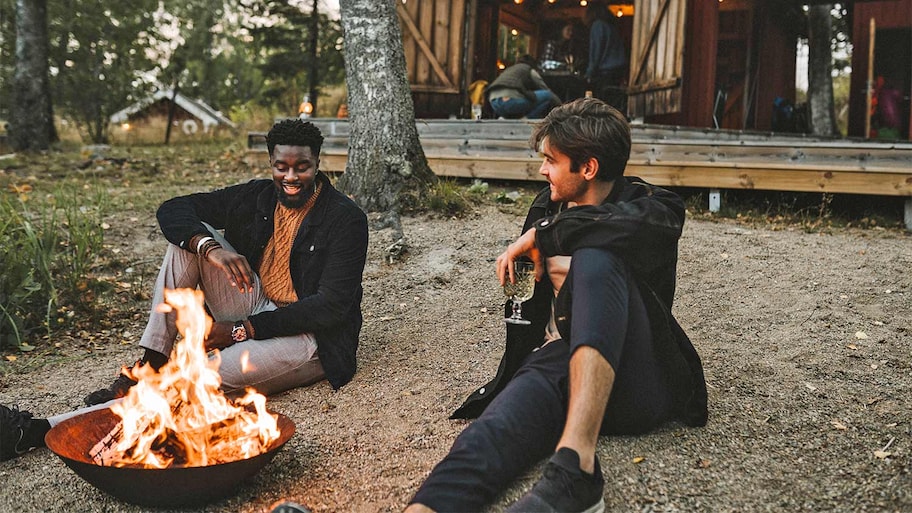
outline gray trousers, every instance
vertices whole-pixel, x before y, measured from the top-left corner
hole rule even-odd
[[[252,292],[243,293],[231,284],[223,271],[212,266],[196,255],[169,243],[155,286],[150,316],[139,345],[169,356],[178,333],[175,323],[175,313],[158,313],[155,307],[164,301],[163,290],[178,288],[199,288],[204,292],[206,304],[215,321],[238,321],[260,312],[274,310],[278,307],[264,295],[259,276],[255,276]],[[325,378],[322,367],[317,356],[317,343],[312,333],[257,340],[250,339],[221,350],[221,367],[222,389],[228,394],[250,386],[266,396],[296,387],[308,385]],[[234,250],[218,231],[210,228],[215,238],[225,249]],[[247,372],[242,371],[242,356],[247,353]]]
[[[260,280],[256,275],[252,292],[243,293],[231,284],[225,274],[196,255],[169,243],[154,289],[151,311],[147,325],[139,342],[140,346],[169,356],[178,334],[175,322],[176,313],[165,314],[156,311],[156,306],[164,302],[164,289],[199,288],[204,292],[206,304],[215,321],[237,321],[260,312],[278,308],[263,292]],[[222,390],[227,394],[241,392],[248,386],[265,396],[302,386],[306,386],[326,378],[317,354],[317,343],[312,333],[302,334],[258,340],[251,339],[231,346],[220,351],[221,361],[219,371],[222,381]],[[109,407],[116,400],[48,418],[52,426],[70,417],[93,410]],[[214,228],[209,230],[223,247],[233,251],[233,247]],[[246,353],[246,365],[241,365]]]

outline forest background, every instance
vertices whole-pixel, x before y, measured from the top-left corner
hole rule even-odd
[[[176,89],[188,97],[200,99],[223,113],[239,126],[239,131],[267,128],[275,116],[295,115],[304,95],[308,95],[318,117],[335,116],[346,97],[342,31],[338,0],[139,0],[115,5],[98,0],[63,0],[46,3],[49,86],[55,124],[61,140],[89,143],[107,143],[118,128],[107,122],[112,114],[160,89]],[[834,2],[831,9],[832,34],[831,57],[835,116],[839,131],[845,134],[851,45],[844,6]],[[0,134],[10,114],[14,88],[17,17],[16,0],[0,0]],[[807,100],[807,40],[799,40],[798,102]]]

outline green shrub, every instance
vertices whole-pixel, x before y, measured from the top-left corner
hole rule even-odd
[[[42,328],[48,335],[58,323],[52,323],[51,318],[60,306],[67,304],[81,310],[92,307],[85,300],[84,292],[88,286],[91,267],[102,248],[103,233],[101,222],[106,196],[100,192],[89,195],[88,201],[80,202],[74,191],[59,189],[46,202],[31,206],[28,196],[20,193],[19,198],[5,196],[0,199],[0,265],[3,270],[0,280],[0,348],[15,346],[27,351],[34,347],[26,342]]]
[[[462,214],[468,209],[469,205],[466,199],[463,195],[460,187],[456,181],[451,179],[438,179],[428,192],[427,201],[427,205],[429,209],[450,216],[456,216]]]

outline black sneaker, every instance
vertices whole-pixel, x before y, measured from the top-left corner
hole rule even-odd
[[[87,406],[91,406],[107,402],[111,400],[123,397],[127,394],[129,389],[138,382],[121,373],[113,383],[107,388],[100,389],[90,394],[83,399]]]
[[[21,411],[16,408],[9,408],[0,404],[0,461],[5,461],[19,456],[34,448],[43,446],[43,435],[46,430],[41,430],[36,421],[28,411]]]
[[[594,474],[590,475],[580,469],[579,456],[575,450],[565,447],[560,449],[553,455],[544,468],[543,475],[530,491],[508,508],[506,512],[524,513],[602,513],[605,508],[603,496],[604,482],[597,456],[595,460]]]

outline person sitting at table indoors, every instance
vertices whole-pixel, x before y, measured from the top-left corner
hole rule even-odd
[[[567,22],[562,26],[558,38],[546,41],[541,60],[540,69],[547,71],[560,71],[574,73],[579,67],[581,63],[576,41],[574,34],[575,30],[573,22]]]
[[[491,83],[487,87],[485,92],[495,116],[499,118],[518,118],[539,119],[545,116],[552,108],[561,104],[560,98],[547,86],[536,68],[536,61],[531,55],[525,54],[519,58],[515,64],[507,68]]]

